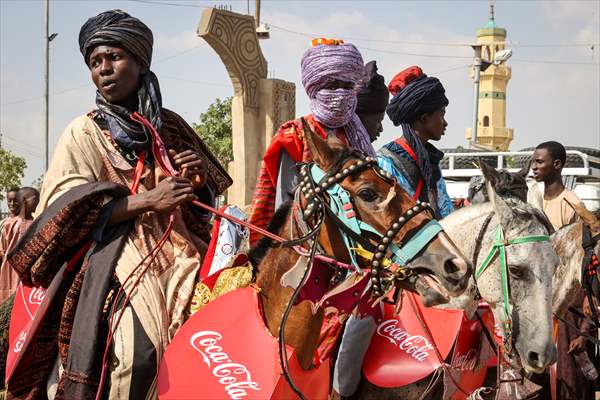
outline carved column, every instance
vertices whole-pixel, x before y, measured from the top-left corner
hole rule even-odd
[[[203,12],[197,33],[208,42],[220,57],[230,76],[234,90],[232,105],[233,152],[234,160],[229,171],[234,181],[228,193],[228,203],[244,206],[251,202],[262,157],[271,137],[280,124],[293,117],[295,110],[295,87],[293,83],[267,79],[267,63],[262,53],[255,31],[254,17],[217,9],[208,9]]]

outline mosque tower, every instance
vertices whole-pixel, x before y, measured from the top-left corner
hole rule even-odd
[[[510,144],[513,138],[513,128],[506,128],[506,91],[508,82],[511,77],[511,68],[507,66],[505,60],[498,60],[494,63],[496,53],[505,49],[506,29],[499,27],[496,23],[494,16],[494,4],[490,2],[490,18],[485,26],[477,30],[477,44],[481,46],[481,54],[482,66],[480,74],[478,117],[477,118],[477,145],[487,149],[504,151],[508,150]],[[467,128],[466,136],[467,140],[471,140],[471,128]],[[474,79],[474,72],[472,68],[470,77]]]

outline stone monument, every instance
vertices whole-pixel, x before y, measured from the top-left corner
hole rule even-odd
[[[197,32],[218,53],[230,76],[234,90],[232,105],[233,161],[229,166],[229,172],[233,179],[233,184],[227,194],[227,202],[242,207],[251,203],[262,157],[273,135],[282,123],[295,117],[295,83],[274,79],[267,79],[267,62],[262,54],[256,32],[255,19],[251,16],[214,8],[204,10]]]

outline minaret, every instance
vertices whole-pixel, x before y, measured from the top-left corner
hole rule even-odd
[[[482,68],[480,75],[479,98],[477,125],[477,144],[491,150],[507,150],[513,138],[513,128],[506,128],[506,94],[507,84],[511,76],[511,68],[504,62],[494,62],[496,53],[505,49],[506,29],[499,27],[496,23],[494,16],[494,4],[490,1],[490,15],[489,20],[485,26],[477,30],[477,44],[481,46],[481,59],[484,65],[491,63],[486,69]],[[472,128],[467,128],[466,137],[470,141]],[[474,78],[474,73],[472,69],[470,78]]]

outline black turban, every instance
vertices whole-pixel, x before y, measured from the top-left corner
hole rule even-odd
[[[152,124],[158,133],[162,125],[161,113],[162,107],[162,99],[158,80],[154,73],[149,69],[152,57],[153,35],[150,29],[138,19],[120,10],[112,10],[101,13],[94,17],[87,20],[80,30],[79,39],[80,52],[89,66],[89,56],[94,48],[101,45],[111,45],[124,49],[135,57],[145,69],[140,78],[140,86],[137,93],[138,107],[136,111]],[[140,152],[149,149],[151,145],[151,140],[149,134],[143,126],[132,120],[132,111],[120,105],[108,102],[98,90],[96,97],[96,104],[101,113],[107,120],[111,136],[120,146]]]
[[[137,59],[144,67],[149,68],[151,63],[153,43],[153,35],[151,31],[143,22],[121,10],[112,10],[101,13],[94,17],[88,19],[81,29],[79,35],[79,46],[86,63],[89,64],[89,58],[90,54],[95,47],[102,45],[114,45],[126,50],[137,58]]]
[[[405,123],[412,123],[421,115],[446,107],[449,103],[443,86],[437,78],[427,76],[417,67],[411,67],[397,74],[390,83],[389,87],[390,91],[394,96],[390,102],[386,110],[389,117],[396,126]]]
[[[358,87],[356,114],[368,114],[381,113],[385,111],[388,104],[389,97],[389,93],[383,76],[377,73],[378,67],[377,69],[376,61],[369,61],[365,66],[365,73]]]

